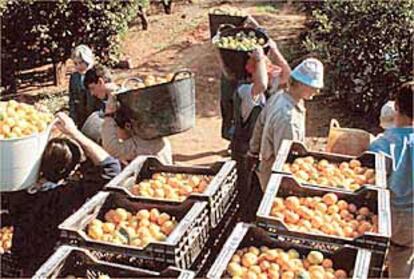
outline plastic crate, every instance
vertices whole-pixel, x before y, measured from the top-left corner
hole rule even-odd
[[[15,258],[10,251],[8,251],[1,255],[0,256],[0,273],[2,278],[7,277],[13,277],[15,278],[22,277],[23,271],[22,269],[18,268],[16,259]],[[10,216],[8,211],[6,210],[1,210],[0,213],[0,227],[11,226],[13,225],[13,223]]]
[[[199,254],[208,238],[209,228],[208,208],[206,202],[193,201],[189,200],[179,205],[171,205],[150,203],[143,201],[137,201],[118,193],[108,192],[99,192],[59,226],[61,233],[62,242],[76,246],[85,247],[90,249],[124,255],[130,257],[134,257],[139,259],[172,265],[185,269],[190,267]],[[107,242],[93,240],[87,236],[85,229],[90,221],[96,218],[103,219],[104,214],[109,210],[115,208],[124,208],[130,212],[135,213],[142,209],[147,209],[156,208],[175,217],[178,223],[176,227],[166,240],[153,242],[142,248],[128,245],[118,245]]]
[[[375,173],[375,177],[376,185],[369,185],[385,189],[387,188],[387,176],[391,174],[392,166],[392,159],[389,157],[383,154],[372,152],[365,152],[357,157],[325,152],[317,152],[309,151],[302,142],[289,140],[284,140],[276,157],[272,170],[275,173],[282,173],[287,175],[291,175],[291,173],[282,171],[285,163],[292,163],[297,158],[311,156],[318,160],[325,159],[332,163],[336,163],[347,162],[353,159],[359,160],[362,164],[362,166],[374,169]],[[312,184],[317,187],[339,190],[347,192],[351,192],[350,190],[328,187],[318,184]]]
[[[294,248],[296,250],[303,256],[307,255],[310,251],[316,250],[314,247],[301,245],[288,240],[283,240],[271,238],[266,231],[251,224],[238,223],[228,239],[227,240],[211,268],[207,274],[207,278],[212,279],[216,279],[226,277],[225,272],[228,264],[236,251],[245,247],[254,246],[256,247],[265,246],[272,248],[280,248],[286,250]],[[346,270],[348,274],[352,274],[352,278],[359,279],[368,278],[369,274],[369,268],[371,256],[371,252],[367,249],[357,248],[348,246],[344,246],[334,251],[335,252],[320,250],[325,256],[330,258],[333,262],[333,268]]]
[[[326,249],[332,250],[337,249],[338,245],[349,245],[373,250],[371,267],[377,270],[382,270],[390,242],[391,228],[390,195],[388,190],[381,189],[367,186],[351,193],[349,192],[336,191],[331,188],[321,188],[314,186],[300,184],[292,176],[288,176],[281,174],[272,174],[265,193],[258,210],[256,218],[256,222],[258,226],[263,228],[271,234],[283,234],[308,245],[317,245]],[[275,197],[280,197],[284,198],[291,195],[300,197],[317,196],[322,196],[328,193],[335,193],[339,198],[355,204],[359,207],[366,206],[373,212],[378,215],[378,233],[367,232],[355,239],[329,235],[300,232],[288,229],[284,222],[270,215],[272,204]]]
[[[236,180],[237,180],[236,165],[235,161],[218,162],[209,167],[192,167],[169,165],[162,164],[157,158],[149,156],[138,156],[135,160],[130,163],[123,171],[105,186],[105,190],[112,190],[121,191],[133,199],[160,202],[170,204],[180,204],[180,201],[174,201],[165,199],[149,198],[135,195],[131,193],[130,188],[135,184],[147,179],[151,178],[153,174],[158,172],[177,173],[204,175],[210,175],[214,177],[203,193],[193,193],[187,198],[190,199],[204,201],[208,202],[210,213],[211,228],[215,228],[223,217],[230,203],[232,197],[237,195]]]
[[[33,277],[34,279],[57,278],[64,278],[68,276],[72,276],[91,279],[95,279],[102,275],[107,275],[111,278],[152,278],[157,277],[187,279],[192,279],[196,276],[192,271],[179,269],[174,267],[165,267],[159,266],[155,271],[147,268],[141,268],[104,261],[99,259],[97,255],[92,253],[87,249],[64,245],[59,247],[56,251],[38,270]]]

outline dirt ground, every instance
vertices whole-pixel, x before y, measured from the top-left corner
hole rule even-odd
[[[217,54],[209,39],[208,9],[217,5],[218,1],[199,1],[194,4],[184,4],[176,7],[172,15],[158,14],[149,16],[149,31],[142,31],[138,19],[133,24],[124,38],[122,47],[126,57],[132,61],[132,68],[128,70],[114,69],[115,80],[120,83],[129,77],[134,77],[149,73],[155,74],[174,71],[186,68],[191,70],[196,76],[196,109],[197,113],[196,126],[187,132],[169,137],[172,143],[175,161],[184,164],[205,164],[223,159],[228,155],[226,151],[229,142],[221,138],[221,123],[219,103],[219,84],[220,70]],[[268,31],[270,35],[279,45],[288,62],[293,63],[302,51],[301,44],[298,40],[299,33],[303,30],[306,17],[287,4],[258,4],[253,1],[245,1],[245,3],[233,3],[233,5],[242,7],[257,19]],[[334,117],[339,119],[341,124],[348,126],[358,127],[362,126],[371,130],[377,130],[371,125],[372,121],[367,121],[360,116],[352,117],[344,110],[340,103],[327,101],[323,98],[307,103],[307,135],[312,137],[308,142],[314,150],[322,147],[323,139],[318,140],[314,137],[327,137],[330,119]],[[61,97],[59,105],[64,105],[67,101],[65,87],[58,88],[39,83],[39,89],[31,90],[25,90],[25,94],[32,95],[59,92]],[[71,66],[67,75],[69,77]]]

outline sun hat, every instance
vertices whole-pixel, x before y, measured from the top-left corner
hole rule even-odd
[[[92,67],[94,64],[94,55],[92,51],[88,46],[81,44],[82,45],[78,45],[73,51],[72,55],[72,59],[79,58],[83,61],[88,65],[88,69]]]
[[[291,76],[294,79],[308,86],[319,89],[323,88],[324,84],[323,79],[323,74],[324,68],[322,62],[317,59],[313,58],[308,58],[303,61],[292,71]]]

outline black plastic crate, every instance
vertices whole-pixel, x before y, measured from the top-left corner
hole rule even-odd
[[[307,255],[310,251],[314,251],[315,247],[299,244],[287,239],[283,239],[272,238],[266,231],[251,224],[238,223],[230,236],[227,240],[222,249],[208,273],[206,278],[215,279],[226,277],[226,269],[229,262],[237,250],[246,247],[253,246],[255,247],[266,246],[270,248],[280,248],[286,250],[294,248],[302,255]],[[369,269],[371,257],[371,253],[368,249],[357,248],[348,246],[344,246],[334,251],[328,251],[317,249],[324,254],[325,257],[329,257],[333,262],[334,269],[344,269],[348,274],[352,274],[352,278],[359,279],[368,278],[369,274]]]
[[[132,199],[151,201],[169,204],[180,204],[182,201],[174,201],[166,199],[161,199],[138,196],[132,194],[130,190],[133,185],[137,184],[145,179],[151,178],[154,173],[164,172],[167,173],[176,173],[214,176],[214,177],[203,193],[192,193],[187,199],[204,201],[208,202],[210,213],[211,228],[215,228],[223,217],[230,204],[231,198],[237,195],[236,181],[237,179],[236,165],[235,161],[230,160],[225,162],[218,162],[209,167],[193,167],[169,165],[162,164],[157,158],[149,156],[138,156],[135,160],[130,163],[122,172],[105,186],[105,190],[114,190],[123,192]]]
[[[112,278],[153,278],[157,277],[168,278],[192,279],[196,276],[192,271],[180,269],[175,267],[159,265],[151,268],[143,267],[135,267],[127,265],[110,262],[100,259],[99,253],[95,253],[84,248],[62,245],[56,251],[39,269],[32,278],[38,279],[53,278],[64,278],[69,276],[73,276],[82,278],[95,279],[102,275],[106,275]]]
[[[337,249],[338,245],[350,245],[373,250],[371,269],[382,270],[390,242],[391,228],[390,196],[388,190],[381,189],[367,186],[354,192],[348,192],[336,191],[331,188],[321,188],[314,186],[299,184],[293,177],[280,174],[272,174],[265,193],[257,213],[256,220],[257,225],[265,229],[271,234],[282,234],[286,236],[297,240],[308,245],[317,245],[326,249],[333,250]],[[274,217],[270,216],[273,201],[275,197],[279,197],[284,198],[292,195],[302,197],[322,196],[328,193],[335,193],[339,199],[343,199],[360,207],[365,206],[369,208],[373,213],[378,215],[378,233],[367,232],[360,236],[355,238],[350,238],[290,230],[283,221]]]
[[[1,277],[12,277],[16,278],[21,277],[23,273],[22,269],[18,268],[16,259],[12,255],[11,251],[8,251],[1,255],[0,253],[0,271]],[[0,227],[11,226],[13,226],[13,221],[12,223],[11,217],[8,211],[6,210],[1,210],[0,213]]]
[[[107,192],[99,192],[59,226],[61,232],[62,242],[99,251],[107,252],[150,261],[172,265],[185,269],[190,267],[199,254],[208,238],[209,228],[209,220],[207,204],[208,203],[188,200],[179,205],[172,205],[151,203],[143,201],[137,201],[119,193]],[[165,241],[150,242],[147,246],[142,248],[128,245],[117,245],[112,243],[94,240],[88,237],[85,230],[89,222],[96,218],[102,220],[105,213],[109,210],[116,208],[124,208],[130,212],[135,213],[142,209],[146,209],[157,208],[160,212],[165,212],[177,219],[177,225]]]
[[[289,140],[284,140],[279,150],[274,164],[271,170],[275,173],[282,173],[288,175],[293,175],[289,172],[285,172],[283,169],[284,164],[293,162],[297,158],[311,156],[318,160],[325,159],[332,163],[338,163],[347,162],[353,159],[357,159],[361,162],[363,167],[374,169],[375,173],[375,185],[366,184],[369,186],[373,186],[385,189],[387,188],[387,176],[391,175],[392,167],[392,159],[386,155],[368,151],[363,153],[357,157],[325,152],[319,152],[309,151],[302,142]],[[350,190],[338,188],[329,187],[318,184],[312,184],[304,183],[306,184],[316,186],[323,188],[333,189],[341,191],[350,192]]]

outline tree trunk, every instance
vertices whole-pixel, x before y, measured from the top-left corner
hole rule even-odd
[[[141,20],[141,22],[143,30],[148,30],[148,21],[145,11],[142,6],[138,6],[140,7],[137,9],[139,9],[138,16]]]
[[[65,81],[66,69],[66,61],[62,61],[64,62],[54,62],[53,65],[54,83],[55,86],[61,86],[63,85]]]
[[[163,0],[162,3],[164,7],[164,10],[166,14],[171,14],[172,12],[172,10],[173,0]]]

